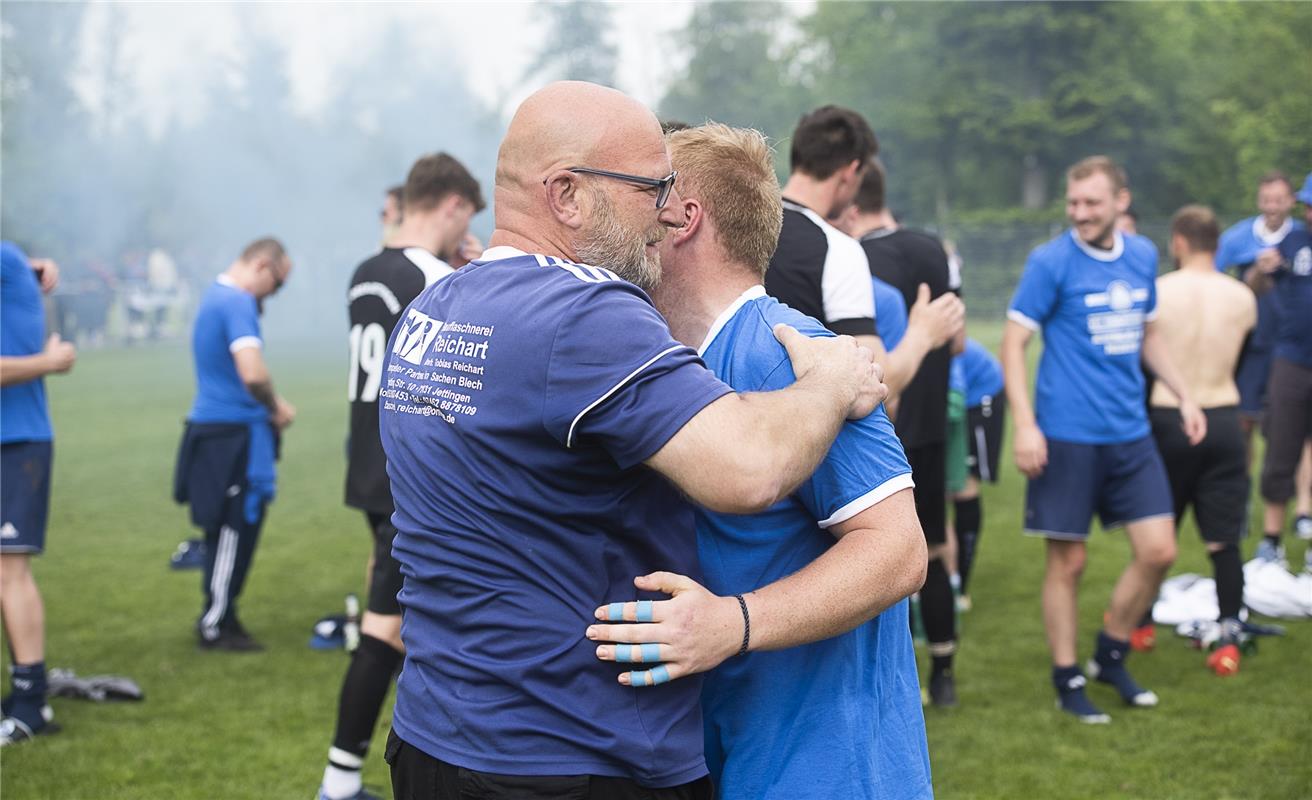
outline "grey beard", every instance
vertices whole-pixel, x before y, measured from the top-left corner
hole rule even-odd
[[[614,272],[622,278],[649,293],[659,284],[661,274],[658,254],[647,256],[645,238],[623,228],[609,208],[598,208],[598,222],[592,229],[581,235],[576,247],[576,254],[580,261],[588,265],[606,268]]]

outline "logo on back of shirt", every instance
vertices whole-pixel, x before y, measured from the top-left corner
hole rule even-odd
[[[412,308],[401,325],[401,331],[396,337],[393,352],[403,360],[414,365],[420,365],[432,342],[440,332],[441,326],[440,322]]]
[[[1093,344],[1102,347],[1105,355],[1121,355],[1139,352],[1145,315],[1143,311],[1134,308],[1136,302],[1146,302],[1150,296],[1147,288],[1134,288],[1124,281],[1116,280],[1110,283],[1105,291],[1086,294],[1083,302],[1087,308],[1110,308],[1110,311],[1089,314],[1087,321],[1088,329]]]

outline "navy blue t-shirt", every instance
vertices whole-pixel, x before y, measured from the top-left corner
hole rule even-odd
[[[655,788],[685,783],[706,774],[698,697],[702,682],[695,677],[637,691],[616,681],[623,667],[598,661],[585,631],[601,603],[638,596],[632,578],[660,569],[700,578],[692,508],[667,481],[644,465],[693,415],[732,390],[707,371],[695,351],[673,340],[664,321],[641,290],[606,270],[498,247],[421,293],[406,311],[391,338],[380,411],[381,434],[396,509],[394,555],[402,566],[405,663],[399,680],[393,726],[402,739],[433,757],[468,769],[505,774],[621,776]]]
[[[15,243],[4,240],[0,245],[0,356],[30,356],[43,352],[46,333],[44,305],[38,280],[26,255]],[[53,438],[43,378],[0,388],[0,442],[49,441]]]
[[[1072,229],[1031,252],[1007,314],[1009,319],[1043,334],[1043,351],[1038,369],[1035,410],[1039,428],[1048,438],[1084,444],[1114,444],[1137,440],[1149,434],[1140,351],[1145,324],[1155,315],[1156,299],[1157,248],[1143,236],[1115,234],[1112,250],[1100,251],[1080,240]]]
[[[1312,237],[1306,229],[1296,229],[1287,235],[1278,248],[1285,264],[1273,274],[1274,288],[1269,292],[1278,322],[1274,354],[1312,370]]]

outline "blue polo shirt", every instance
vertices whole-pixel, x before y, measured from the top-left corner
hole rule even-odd
[[[1145,323],[1152,318],[1156,307],[1157,250],[1145,236],[1115,234],[1112,250],[1102,251],[1089,246],[1072,229],[1031,252],[1008,311],[1008,318],[1043,334],[1043,351],[1038,370],[1035,408],[1038,425],[1048,438],[1084,444],[1109,444],[1133,441],[1149,435],[1144,399],[1144,379],[1140,364],[1140,350]]]
[[[706,728],[706,759],[722,800],[757,800],[761,798],[932,798],[929,762],[916,666],[908,622],[906,599],[872,620],[838,637],[784,650],[755,652],[726,661],[707,675],[701,701]],[[793,495],[760,514],[744,516],[697,511],[698,545],[707,588],[719,595],[744,594],[798,571],[821,555],[837,541],[828,530],[912,484],[910,467],[883,407],[862,420],[845,424],[820,467]],[[772,299],[757,285],[726,310],[712,328],[701,350],[709,368],[738,391],[772,391],[791,385],[796,379],[785,351],[771,331],[781,321],[812,337],[832,335],[821,324]]]
[[[499,247],[423,291],[409,306],[391,337],[380,404],[380,429],[396,511],[394,552],[404,575],[400,595],[406,653],[392,722],[399,737],[431,756],[468,769],[505,774],[620,776],[654,788],[682,784],[706,774],[698,697],[702,682],[695,677],[636,691],[617,682],[622,666],[598,661],[585,633],[597,605],[636,596],[634,576],[663,569],[700,578],[692,510],[668,481],[644,465],[698,411],[732,390],[710,374],[693,350],[676,342],[644,292],[607,270]]]
[[[1278,324],[1274,350],[1276,356],[1312,369],[1312,239],[1307,230],[1299,229],[1290,233],[1281,243],[1279,249],[1285,265],[1272,275],[1274,286],[1268,294],[1271,298]]]
[[[886,351],[894,350],[905,334],[908,323],[908,311],[905,300],[899,290],[878,278],[872,277],[876,314],[876,329]]]
[[[954,358],[954,363],[960,363],[965,383],[965,399],[967,408],[973,408],[981,405],[985,397],[1000,396],[1004,389],[1004,377],[1000,362],[986,347],[974,339],[968,338],[963,352]]]
[[[30,356],[42,352],[45,345],[46,327],[42,293],[37,278],[25,253],[14,242],[4,241],[0,243],[0,356]],[[0,388],[0,443],[27,441],[51,441],[53,437],[48,411],[43,377],[35,380]]]

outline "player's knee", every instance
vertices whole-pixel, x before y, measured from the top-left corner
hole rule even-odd
[[[1146,566],[1152,569],[1162,571],[1169,569],[1176,559],[1177,549],[1175,539],[1171,537],[1161,539],[1148,543],[1142,547],[1137,555],[1137,559]]]
[[[32,574],[30,568],[30,556],[25,553],[16,553],[12,554],[0,554],[0,572],[3,576],[3,583],[15,587],[21,586],[32,582]]]
[[[1083,547],[1065,546],[1051,552],[1049,560],[1049,569],[1059,577],[1072,582],[1078,581],[1082,577],[1087,561],[1087,552]]]
[[[397,615],[366,612],[361,621],[361,633],[370,636],[387,644],[397,651],[404,652],[404,648],[401,637],[401,616]]]

